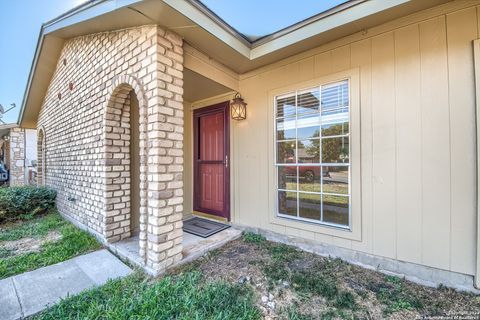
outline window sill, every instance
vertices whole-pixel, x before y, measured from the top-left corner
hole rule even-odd
[[[319,221],[314,220],[300,217],[296,217],[277,213],[276,217],[285,219],[296,222],[309,223],[315,226],[323,226],[331,228],[333,228],[344,231],[351,231],[351,229],[349,225],[343,225],[325,222]]]
[[[355,229],[351,228],[317,223],[305,220],[299,220],[292,218],[281,216],[274,215],[270,217],[270,223],[281,226],[287,227],[318,233],[329,235],[336,237],[357,241],[361,241],[361,235],[360,228]]]

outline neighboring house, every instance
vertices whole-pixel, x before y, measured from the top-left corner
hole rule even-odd
[[[29,184],[36,185],[36,164],[37,142],[37,133],[36,129],[25,129],[21,128],[16,124],[0,124],[0,186],[17,186]]]
[[[414,0],[351,0],[300,23],[254,41],[236,31],[199,2],[192,0],[99,0],[86,3],[49,22],[42,27],[19,121],[20,127],[38,130],[38,182],[56,189],[59,212],[82,225],[108,243],[120,241],[139,231],[139,254],[146,269],[156,275],[182,260],[182,219],[197,214],[218,218],[240,227],[257,230],[277,239],[322,254],[328,254],[416,279],[461,288],[480,287],[480,254],[477,197],[476,98],[480,88],[476,86],[475,72],[480,66],[479,49],[480,1]],[[237,91],[247,104],[245,120],[231,120],[229,104]],[[304,165],[313,168],[307,175]]]

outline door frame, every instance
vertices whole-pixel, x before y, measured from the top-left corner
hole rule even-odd
[[[226,219],[230,222],[230,150],[230,122],[229,101],[219,103],[194,110],[193,115],[194,143],[193,157],[194,169],[193,176],[194,184],[193,207],[194,211],[215,215],[215,216]],[[200,205],[200,189],[199,168],[198,161],[200,136],[199,135],[199,121],[202,116],[204,116],[213,114],[223,112],[224,120],[224,150],[225,156],[223,160],[224,186],[224,207],[222,212],[215,210],[203,208]]]

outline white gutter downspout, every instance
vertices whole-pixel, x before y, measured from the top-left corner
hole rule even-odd
[[[475,273],[474,286],[478,289],[480,289],[480,205],[479,207],[480,199],[480,144],[480,76],[480,39],[478,39],[473,41],[474,51],[475,86],[476,96],[476,113],[475,117],[476,127],[476,209],[477,213],[476,234],[476,266]]]

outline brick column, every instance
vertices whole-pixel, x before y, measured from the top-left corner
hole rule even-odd
[[[10,133],[10,186],[20,186],[25,184],[25,134],[24,129],[20,128],[11,128]]]
[[[152,96],[148,100],[148,193],[147,268],[156,273],[162,272],[168,267],[182,259],[182,243],[183,233],[182,229],[183,195],[183,40],[177,35],[158,27],[156,58],[156,65],[157,75]]]

